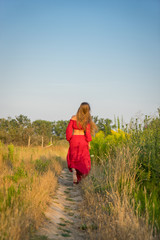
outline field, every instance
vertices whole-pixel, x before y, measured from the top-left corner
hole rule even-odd
[[[142,125],[138,124],[138,120],[132,121],[129,127],[122,126],[121,129],[117,127],[115,130],[111,130],[110,134],[100,131],[95,135],[91,144],[92,170],[88,178],[88,181],[83,182],[84,203],[82,211],[82,215],[84,227],[88,232],[90,236],[90,239],[102,239],[106,240],[115,239],[119,240],[132,239],[160,239],[160,186],[159,182],[160,170],[160,114],[159,117],[151,118],[146,117]]]
[[[11,144],[11,145],[6,146],[1,143],[0,148],[0,224],[0,240],[14,240],[29,239],[34,232],[39,226],[44,217],[44,212],[51,200],[56,189],[57,183],[57,178],[63,168],[66,164],[66,153],[68,145],[66,144],[58,144],[48,148],[34,147],[36,148],[16,147]]]
[[[82,192],[83,200],[81,207],[82,229],[87,232],[89,239],[120,240],[128,240],[137,239],[139,240],[160,239],[160,184],[159,180],[160,176],[160,111],[159,116],[153,117],[145,117],[144,121],[140,123],[138,119],[132,120],[129,125],[123,126],[118,119],[113,128],[108,121],[99,120],[99,130],[92,139],[90,152],[92,164],[92,168],[88,177],[84,179],[80,185]],[[57,179],[63,168],[66,167],[66,156],[68,147],[68,143],[64,140],[56,140],[55,144],[51,146],[41,147],[17,147],[11,144],[7,145],[0,143],[0,240],[29,240],[44,219],[44,213],[54,196],[57,184]]]

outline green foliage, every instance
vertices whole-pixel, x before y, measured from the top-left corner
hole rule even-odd
[[[42,136],[44,145],[48,145],[49,141],[51,143],[54,138],[54,142],[58,139],[65,139],[66,128],[68,124],[68,121],[63,121],[63,120],[55,122],[48,121],[44,120],[38,120],[34,121],[31,123],[30,119],[23,115],[19,115],[14,119],[9,118],[7,119],[0,119],[0,141],[1,141],[6,144],[22,145],[28,146],[32,145],[36,146],[38,145],[42,145]]]
[[[99,120],[98,116],[94,116],[96,117],[92,117],[94,122],[95,122],[98,128],[98,130],[104,132],[105,136],[109,135],[110,133],[111,135],[111,125],[112,121],[109,119],[100,118]]]
[[[11,177],[12,180],[16,182],[18,182],[18,180],[22,178],[26,178],[27,177],[27,173],[25,169],[22,167],[17,167],[14,171],[14,175],[12,176]]]
[[[6,205],[9,206],[11,206],[11,202],[12,198],[16,196],[16,191],[14,185],[11,185],[8,189],[8,196],[6,201]]]
[[[34,129],[35,134],[42,136],[47,136],[49,139],[52,135],[53,127],[53,122],[42,120],[37,120],[33,122],[32,125]]]
[[[104,156],[107,160],[108,156],[115,156],[116,150],[117,147],[126,144],[129,137],[129,135],[121,130],[119,129],[120,130],[116,131],[111,130],[111,133],[106,136],[104,132],[103,131],[99,131],[92,140],[91,145],[91,151],[90,149],[91,157],[93,154],[94,158],[94,162],[96,160],[98,163],[102,157],[103,160]]]
[[[18,116],[14,119],[9,118],[7,119],[0,119],[0,138],[5,144],[9,144],[11,143],[21,145],[27,145],[28,137],[33,131],[31,124],[31,121],[25,116],[21,115],[19,116]]]
[[[14,203],[15,205],[17,200],[20,196],[22,188],[23,189],[20,184],[19,186],[18,184],[18,188],[14,188],[16,187],[12,184],[7,190],[7,196],[5,204],[6,209],[7,207],[11,207],[14,206]],[[23,202],[22,200],[19,204],[19,205],[23,204]]]
[[[111,133],[107,135],[101,131],[96,134],[91,144],[91,148],[90,152],[92,157],[94,156],[94,162],[103,163],[104,160],[107,161],[109,156],[113,159],[116,157],[118,147],[120,149],[124,146],[129,146],[130,152],[134,157],[134,149],[137,149],[138,155],[138,160],[136,166],[136,184],[135,188],[132,193],[134,197],[135,201],[135,207],[136,211],[138,211],[140,215],[148,214],[148,220],[150,224],[154,225],[155,228],[160,229],[160,185],[159,181],[160,173],[160,113],[158,117],[152,118],[146,116],[143,123],[139,123],[138,119],[131,121],[129,125],[124,128],[126,132],[119,130],[115,131],[111,130]],[[96,191],[103,191],[104,186],[102,187],[100,183],[96,189]],[[119,192],[121,192],[123,178],[119,180]],[[121,125],[118,117],[115,127]]]
[[[15,145],[11,144],[9,145],[8,146],[8,160],[13,163],[14,155],[14,146]]]
[[[4,199],[4,195],[1,189],[0,191],[0,213],[2,209],[2,208],[3,204],[2,206]]]
[[[66,138],[66,129],[69,121],[65,120],[53,121],[54,122],[43,120],[39,120],[33,121],[31,124],[31,120],[25,116],[21,114],[21,115],[15,117],[15,119],[10,118],[6,119],[0,119],[0,139],[3,143],[8,144],[12,143],[15,145],[23,145],[28,146],[32,145],[33,146],[42,145],[42,136],[43,138],[43,145],[48,145],[48,143],[51,143],[51,139],[55,141],[54,142],[58,139],[62,140]],[[111,132],[111,125],[112,121],[109,119],[100,118],[99,120],[97,116],[92,118],[93,119],[97,125],[97,126],[99,130],[104,132],[105,136],[109,135]]]
[[[42,174],[46,172],[47,172],[48,169],[50,164],[51,164],[51,160],[44,158],[40,158],[42,159],[37,159],[35,162],[35,169],[39,172],[37,173]]]
[[[55,135],[59,137],[61,139],[65,139],[66,133],[66,129],[69,121],[65,121],[62,120],[55,122],[53,127],[53,131]]]
[[[43,235],[36,235],[32,237],[31,236],[30,240],[49,240],[49,238],[47,236]]]
[[[139,211],[142,213],[146,208],[149,213],[149,221],[153,223],[159,230],[160,226],[160,186],[159,182],[160,170],[160,116],[152,119],[146,116],[144,122],[144,126],[142,130],[139,126],[138,127],[136,121],[134,124],[134,128],[130,129],[132,130],[130,146],[131,150],[134,145],[139,149],[138,160],[137,169],[138,167],[137,178],[137,184],[140,184],[140,187],[136,196],[137,205],[140,200],[140,207]],[[143,192],[145,188],[145,193]]]
[[[147,214],[148,216],[148,223],[152,225],[159,231],[160,229],[160,204],[159,195],[157,190],[153,185],[153,189],[152,193],[149,194],[144,186],[139,187],[138,184],[136,189],[135,187],[135,191],[133,194],[135,201],[135,209],[138,210],[139,215],[142,215]]]

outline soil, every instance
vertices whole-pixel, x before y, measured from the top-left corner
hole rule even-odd
[[[39,230],[37,234],[37,239],[48,240],[46,239],[57,240],[61,240],[65,239],[74,240],[83,240],[88,239],[85,231],[81,222],[80,213],[80,206],[82,203],[82,197],[80,185],[75,184],[73,185],[72,175],[66,167],[62,172],[58,180],[58,187],[54,198],[46,213],[45,212],[46,220],[43,225]]]

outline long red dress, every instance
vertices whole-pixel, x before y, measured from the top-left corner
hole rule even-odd
[[[92,140],[90,130],[90,124],[88,124],[85,133],[85,135],[73,135],[73,130],[82,130],[82,128],[77,126],[77,121],[71,119],[67,127],[66,132],[66,138],[68,142],[69,140],[69,148],[67,156],[67,161],[69,170],[72,171],[72,168],[76,169],[78,183],[80,181],[82,177],[88,175],[89,172],[91,168],[91,163],[89,149],[89,145],[88,143]]]

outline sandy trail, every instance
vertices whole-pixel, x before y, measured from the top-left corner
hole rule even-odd
[[[58,183],[58,188],[56,192],[55,196],[45,215],[47,219],[39,230],[37,235],[43,236],[41,235],[48,237],[48,239],[56,240],[60,240],[67,239],[72,240],[76,239],[77,240],[88,239],[85,231],[81,229],[82,224],[81,221],[79,212],[80,204],[82,200],[82,197],[79,185],[74,185],[73,187],[72,179],[72,175],[69,171],[69,170],[65,168],[62,172],[59,178]]]

